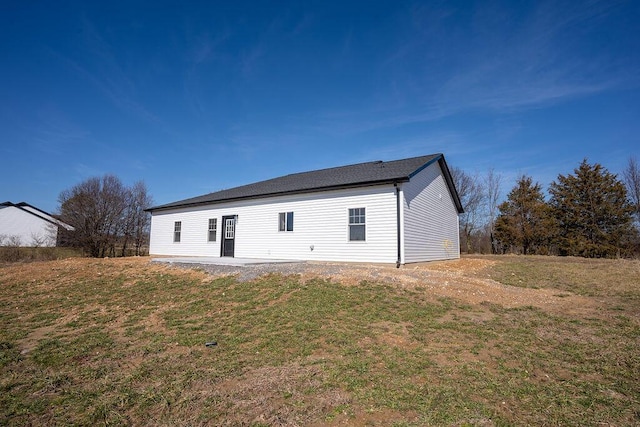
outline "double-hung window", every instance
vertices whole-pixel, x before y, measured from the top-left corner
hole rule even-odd
[[[208,222],[208,242],[215,242],[216,240],[217,228],[217,218],[210,218]]]
[[[348,220],[349,227],[349,241],[365,241],[366,233],[366,223],[365,208],[349,208],[349,222]]]
[[[283,213],[279,213],[279,231],[283,232],[286,231],[293,231],[293,212],[281,212]]]
[[[173,240],[176,244],[177,243],[181,241],[181,221],[176,221],[174,224],[174,235]]]

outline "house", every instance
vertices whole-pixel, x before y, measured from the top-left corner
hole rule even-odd
[[[151,214],[150,255],[259,258],[272,259],[392,263],[398,266],[405,263],[460,258],[458,216],[463,210],[443,153],[392,161],[376,161],[289,175],[149,208]]]
[[[8,202],[0,203],[0,245],[13,245],[26,247],[33,246],[43,246],[52,247],[57,245],[60,239],[61,231],[74,231],[73,227],[59,220],[48,213],[24,202],[16,203]]]

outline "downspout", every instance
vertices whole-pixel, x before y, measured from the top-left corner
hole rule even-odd
[[[400,195],[400,189],[397,183],[393,183],[396,190],[396,199],[397,221],[397,257],[396,268],[399,268],[401,264],[401,215],[400,208],[401,204]]]

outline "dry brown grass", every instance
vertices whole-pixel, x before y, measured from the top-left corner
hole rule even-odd
[[[179,269],[149,262],[147,258],[105,259],[74,259],[0,266],[0,425],[9,425],[317,425],[604,425],[640,424],[640,263],[636,261],[533,257],[467,257],[462,260],[413,265],[398,269],[388,266],[309,264],[303,274],[291,276],[271,275],[243,284],[230,277],[216,278],[195,269]],[[203,343],[216,339],[219,345],[207,349]]]
[[[594,308],[594,301],[569,291],[556,288],[548,282],[535,281],[549,286],[526,287],[521,283],[513,283],[516,276],[505,278],[493,272],[494,268],[510,257],[466,257],[462,259],[427,263],[410,264],[398,269],[391,265],[380,265],[319,263],[313,264],[303,276],[306,280],[311,277],[328,277],[343,284],[357,285],[363,280],[391,283],[399,289],[412,290],[419,290],[436,301],[441,298],[450,298],[475,305],[485,302],[512,308],[527,306],[533,306],[560,312],[571,310],[590,310]],[[327,275],[324,271],[327,265],[343,265],[339,272]],[[559,263],[572,270],[566,274],[573,274],[572,263]],[[635,261],[622,261],[627,265],[635,265]],[[576,271],[582,271],[581,263],[577,263]],[[504,285],[503,280],[508,280],[510,284]],[[528,280],[539,279],[528,277]],[[541,262],[545,257],[539,257]],[[584,276],[576,279],[583,280]]]

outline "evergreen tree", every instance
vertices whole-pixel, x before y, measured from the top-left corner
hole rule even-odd
[[[633,235],[632,218],[632,208],[628,201],[625,185],[600,164],[590,165],[585,158],[572,175],[559,175],[557,182],[552,182],[549,190],[551,195],[550,203],[558,228],[557,242],[561,255],[570,255],[590,257],[617,257],[628,244],[628,239]]]
[[[548,253],[548,243],[551,229],[550,224],[549,208],[544,199],[540,184],[534,183],[531,178],[523,175],[518,180],[516,185],[508,195],[507,200],[498,206],[499,214],[495,226],[495,236],[504,250],[511,248],[526,255],[532,253]]]

